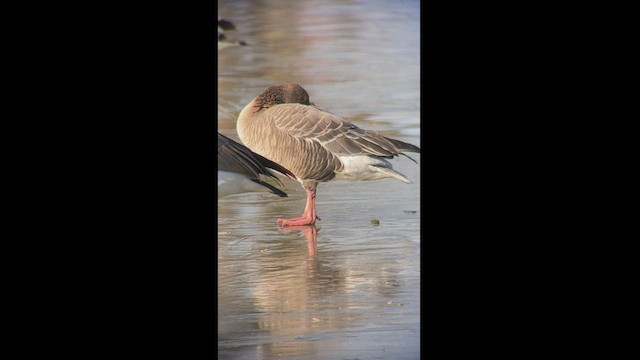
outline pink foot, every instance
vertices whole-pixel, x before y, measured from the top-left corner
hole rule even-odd
[[[281,218],[277,218],[276,222],[281,222],[283,226],[307,225],[315,224],[315,220],[322,220],[317,216],[313,217],[304,215],[296,218],[287,219]]]
[[[283,226],[313,225],[315,221],[321,219],[316,215],[315,206],[315,195],[316,197],[315,187],[312,189],[306,189],[307,197],[307,201],[305,209],[300,217],[293,218],[289,219],[279,218],[275,222],[281,222]]]

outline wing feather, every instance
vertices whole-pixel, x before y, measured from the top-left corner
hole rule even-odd
[[[390,141],[376,132],[364,130],[338,116],[311,106],[292,104],[284,104],[272,107],[270,114],[274,119],[275,126],[280,130],[294,137],[318,142],[326,150],[337,156],[343,156],[370,155],[386,157],[398,156],[400,152],[396,146]]]

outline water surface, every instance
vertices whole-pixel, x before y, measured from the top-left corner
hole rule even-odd
[[[284,230],[276,226],[275,218],[300,216],[305,204],[305,193],[298,183],[284,179],[284,189],[290,197],[282,198],[266,193],[233,196],[218,202],[218,352],[221,359],[419,359],[420,346],[420,166],[405,158],[391,160],[395,169],[414,182],[409,185],[393,179],[365,182],[335,181],[318,185],[317,210],[321,220],[316,225]],[[237,141],[235,122],[241,109],[267,87],[287,81],[296,82],[307,90],[312,102],[365,128],[420,146],[420,65],[419,1],[276,1],[219,1],[219,16],[233,21],[238,30],[225,33],[233,39],[248,42],[248,46],[230,46],[219,51],[218,76],[218,130]],[[408,154],[420,163],[420,154]],[[379,225],[372,225],[371,219],[379,219]]]

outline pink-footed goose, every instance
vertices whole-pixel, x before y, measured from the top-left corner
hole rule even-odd
[[[218,152],[217,156],[218,166],[218,198],[224,197],[233,194],[247,192],[262,191],[268,189],[275,194],[281,197],[287,197],[286,193],[272,185],[260,179],[260,175],[275,179],[282,186],[281,182],[267,168],[273,169],[293,179],[295,176],[290,171],[279,165],[253,152],[243,145],[219,133],[218,134]]]
[[[373,180],[387,178],[394,178],[407,183],[412,183],[405,176],[393,170],[391,165],[386,159],[401,155],[408,157],[403,151],[420,153],[420,147],[382,136],[374,131],[364,130],[338,116],[318,108],[310,103],[308,94],[301,86],[291,83],[285,83],[267,89],[251,101],[240,113],[237,122],[237,131],[242,142],[253,151],[291,170],[306,191],[307,199],[306,206],[301,216],[289,219],[278,218],[276,222],[281,222],[283,226],[312,224],[319,219],[315,207],[316,188],[319,182],[325,182],[333,179],[360,180]]]

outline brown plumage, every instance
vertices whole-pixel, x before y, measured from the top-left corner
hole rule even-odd
[[[318,108],[310,103],[308,93],[299,85],[291,83],[270,87],[251,101],[240,113],[237,125],[238,134],[243,143],[253,151],[291,170],[307,192],[307,206],[302,216],[294,219],[277,219],[285,225],[297,225],[313,223],[318,218],[315,214],[315,192],[318,183],[329,181],[335,178],[353,180],[373,180],[391,177],[406,182],[410,182],[407,178],[392,169],[391,165],[386,159],[401,155],[406,155],[402,151],[421,152],[418,147],[401,141],[385,137],[374,131],[364,130],[332,113]]]
[[[234,193],[256,189],[257,187],[241,183],[246,180],[262,186],[270,190],[275,194],[284,197],[288,196],[285,192],[260,179],[260,175],[274,179],[278,184],[283,185],[279,180],[268,168],[275,170],[291,178],[296,178],[290,171],[276,163],[260,155],[253,152],[245,146],[219,133],[218,134],[218,151],[217,155],[219,180],[218,184],[219,198]],[[228,181],[232,184],[227,184],[224,180],[222,171],[231,174],[236,174]]]

